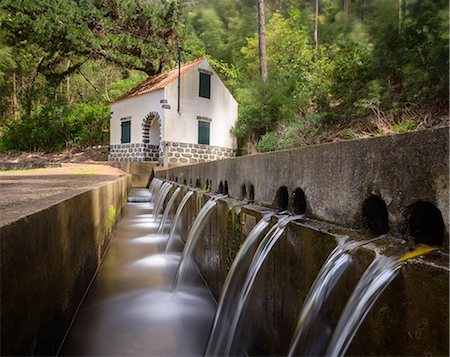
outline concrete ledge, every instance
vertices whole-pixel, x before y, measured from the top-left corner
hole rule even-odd
[[[282,186],[286,186],[289,196],[297,187],[304,191],[306,199],[306,212],[307,216],[353,228],[364,228],[362,210],[363,202],[371,195],[379,196],[387,205],[390,233],[404,235],[408,234],[408,213],[411,206],[418,201],[426,201],[432,203],[440,210],[445,226],[444,241],[443,246],[448,248],[449,216],[449,128],[435,129],[377,138],[325,144],[290,150],[242,157],[170,169],[156,172],[156,177],[170,179],[193,186],[200,180],[202,187],[208,180],[214,192],[219,191],[220,182],[227,183],[229,196],[243,199],[243,185],[247,194],[253,187],[255,202],[270,207],[276,207],[276,192]],[[292,199],[290,198],[288,207],[292,208]]]
[[[157,163],[133,162],[125,162],[127,161],[119,162],[108,162],[109,165],[120,169],[132,175],[132,188],[139,188],[148,187],[149,182],[153,174],[153,169],[159,164]]]
[[[118,178],[114,181],[72,192],[68,195],[49,198],[46,208],[39,206],[39,210],[8,222],[0,227],[1,262],[1,355],[54,355],[58,348],[80,301],[104,254],[114,227],[127,201],[127,196],[131,183],[130,175]]]

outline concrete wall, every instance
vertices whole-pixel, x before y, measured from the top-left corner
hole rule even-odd
[[[389,228],[391,234],[407,237],[409,232],[408,217],[411,206],[418,201],[427,201],[439,208],[445,227],[443,249],[448,251],[449,213],[449,163],[448,158],[449,128],[436,129],[384,137],[318,145],[297,149],[264,154],[260,154],[176,168],[158,172],[156,177],[167,178],[193,185],[199,180],[203,186],[208,179],[213,191],[218,192],[220,182],[227,183],[230,197],[242,198],[242,186],[245,185],[247,194],[254,186],[254,201],[265,206],[276,207],[276,191],[282,186],[286,186],[290,196],[296,188],[302,188],[306,197],[306,212],[307,216],[353,228],[364,228],[362,210],[363,202],[373,194],[385,201],[388,210]],[[292,208],[292,196],[288,202]]]
[[[46,208],[4,226],[0,227],[1,261],[1,355],[54,355],[58,348],[77,308],[105,252],[113,229],[126,203],[131,180],[131,176],[126,176],[101,186],[89,189],[53,203]]]
[[[290,223],[285,232],[269,255],[256,279],[254,289],[250,296],[249,308],[244,316],[241,343],[250,355],[286,355],[297,321],[299,313],[313,282],[327,257],[337,244],[337,236],[348,236],[355,241],[367,238],[350,230],[339,229],[331,224],[307,219],[301,222]],[[412,260],[402,266],[400,273],[372,308],[355,337],[348,351],[347,355],[380,355],[427,356],[449,355],[449,277],[448,254],[437,252],[423,258]],[[196,252],[196,262],[213,295],[217,299],[233,260],[247,234],[261,217],[263,207],[232,199],[219,200],[206,225]],[[331,331],[335,327],[346,302],[364,271],[378,253],[400,256],[408,251],[408,247],[387,238],[352,252],[353,263],[321,311],[326,323],[319,328]],[[205,193],[201,198],[197,192],[189,201],[179,222],[178,230],[184,241],[201,206],[209,197]],[[182,199],[186,186],[178,197],[178,202]]]
[[[147,163],[129,162],[108,162],[111,166],[119,168],[124,171],[132,175],[131,184],[132,187],[141,188],[148,187],[151,178],[153,174],[153,170],[158,165],[155,163]]]
[[[215,146],[229,148],[236,148],[236,141],[235,137],[231,135],[230,130],[236,124],[238,107],[237,103],[218,75],[214,71],[205,59],[201,64],[181,77],[181,113],[177,113],[177,81],[173,82],[165,88],[165,97],[168,101],[170,108],[165,110],[165,118],[163,136],[163,141],[168,142],[176,142],[192,144],[198,144],[198,116],[210,119],[210,145]],[[212,73],[211,78],[211,99],[199,97],[199,69],[203,69]]]

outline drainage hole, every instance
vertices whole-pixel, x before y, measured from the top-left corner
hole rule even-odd
[[[441,246],[444,239],[445,227],[441,212],[435,205],[430,202],[423,201],[419,201],[410,206],[409,211],[409,230],[410,234],[416,242],[436,246]]]
[[[254,201],[255,197],[255,190],[253,184],[251,184],[249,185],[248,196],[248,200],[250,201]]]
[[[363,201],[362,210],[363,221],[366,228],[373,235],[380,235],[385,234],[389,232],[389,225],[388,212],[386,204],[384,200],[380,197],[376,195],[371,195]]]
[[[304,191],[299,187],[292,192],[292,205],[294,213],[295,214],[305,214],[306,210],[307,203],[306,202],[306,197]]]
[[[242,199],[245,199],[243,200],[247,199],[247,192],[245,183],[244,182],[241,186],[241,193]]]
[[[275,198],[275,204],[277,211],[282,212],[280,211],[285,211],[288,209],[289,197],[288,190],[286,186],[282,186],[277,190]]]

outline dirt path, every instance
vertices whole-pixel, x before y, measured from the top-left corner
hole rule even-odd
[[[56,199],[60,196],[68,194],[75,191],[100,184],[103,182],[111,181],[126,174],[121,170],[107,165],[83,164],[62,164],[62,167],[25,170],[0,171],[0,222],[7,217],[18,217],[22,215],[26,212],[35,210],[46,202]]]

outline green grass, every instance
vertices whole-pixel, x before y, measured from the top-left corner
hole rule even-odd
[[[406,133],[412,131],[414,131],[417,127],[418,126],[416,122],[415,122],[411,119],[407,119],[393,126],[394,131],[399,134]]]

